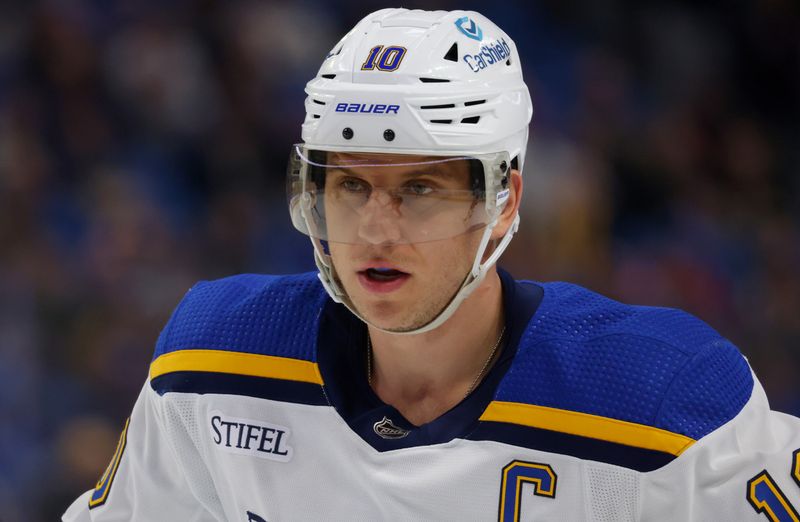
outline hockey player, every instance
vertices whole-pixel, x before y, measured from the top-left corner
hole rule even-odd
[[[518,282],[494,266],[516,230],[531,106],[514,41],[488,19],[474,12],[428,12],[391,9],[370,14],[334,46],[308,87],[301,143],[292,148],[288,176],[289,206],[294,225],[311,238],[319,273],[285,277],[242,275],[196,285],[184,298],[160,336],[147,380],[105,475],[63,515],[66,521],[537,520],[797,521],[800,504],[800,420],[770,410],[761,387],[737,348],[703,322],[677,310],[626,306],[571,284]]]

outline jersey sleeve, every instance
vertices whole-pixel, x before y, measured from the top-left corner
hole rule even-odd
[[[66,522],[96,522],[112,520],[182,520],[199,522],[224,519],[213,514],[213,503],[208,501],[214,495],[202,490],[204,483],[211,484],[205,475],[206,471],[179,412],[175,411],[151,388],[148,381],[142,390],[122,433],[116,450],[107,469],[93,490],[85,492],[67,510],[61,519]]]
[[[698,440],[679,457],[665,467],[642,476],[641,487],[641,521],[675,520],[800,521],[800,419],[771,410],[761,385],[755,378],[751,396],[745,405],[730,421]]]

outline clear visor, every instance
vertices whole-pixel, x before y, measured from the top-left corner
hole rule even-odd
[[[320,151],[301,144],[293,146],[288,168],[287,191],[292,222],[300,232],[322,241],[353,244],[359,243],[380,244],[417,243],[446,239],[484,228],[498,217],[508,197],[507,179],[510,162],[507,153],[499,153],[462,156],[439,156],[408,154]]]

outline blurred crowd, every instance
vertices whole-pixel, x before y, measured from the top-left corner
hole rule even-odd
[[[0,521],[55,520],[79,493],[92,488],[113,453],[119,433],[144,382],[155,339],[174,306],[193,282],[240,272],[289,273],[314,269],[309,242],[288,223],[283,178],[290,145],[300,139],[305,82],[313,76],[326,53],[360,17],[386,5],[374,2],[163,0],[0,2]],[[513,1],[500,5],[444,0],[435,7],[475,9],[490,17],[516,40],[535,105],[520,232],[500,264],[519,278],[574,281],[627,302],[680,307],[704,319],[743,349],[776,409],[800,415],[800,54],[800,4],[793,0],[735,0],[724,4],[700,1],[564,0]]]

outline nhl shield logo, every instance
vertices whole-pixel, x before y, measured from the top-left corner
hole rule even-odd
[[[387,439],[401,439],[407,436],[411,432],[394,424],[391,420],[384,416],[382,420],[373,424],[373,429],[376,434],[382,438]]]

